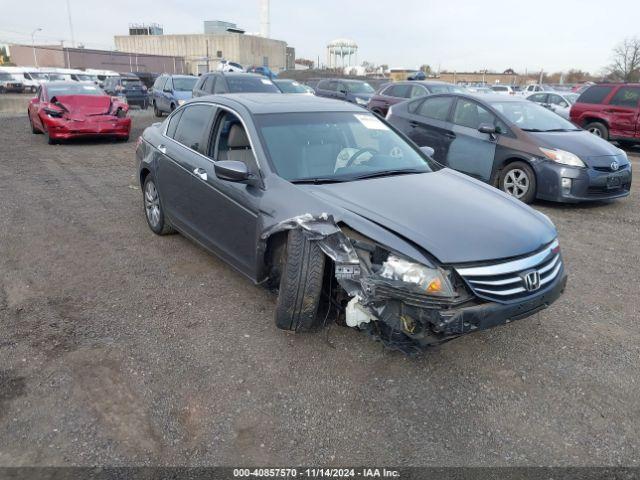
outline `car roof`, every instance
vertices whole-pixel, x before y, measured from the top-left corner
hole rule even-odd
[[[368,83],[364,80],[351,79],[339,78],[323,78],[325,79],[320,79],[320,81],[325,81],[323,80],[330,81],[338,81],[348,83]]]
[[[48,88],[49,87],[56,87],[80,85],[96,85],[92,82],[88,81],[81,81],[83,82],[75,81],[52,81],[54,82],[49,82],[43,83],[44,86]]]
[[[213,102],[228,106],[241,105],[247,109],[251,114],[284,113],[325,112],[354,112],[368,114],[369,112],[360,107],[350,103],[342,101],[313,96],[295,96],[283,95],[275,93],[236,93],[234,94],[213,95],[201,97],[197,97],[187,103],[207,101]]]
[[[167,76],[174,78],[197,78],[197,77],[189,75],[173,74],[164,74]]]
[[[403,81],[391,82],[384,85],[410,84],[414,84],[433,85],[449,85],[458,86],[451,83],[443,81],[437,80],[401,80]]]
[[[214,72],[208,72],[202,75],[202,76],[211,75],[217,75],[233,77],[246,77],[265,78],[265,77],[259,74],[252,73],[246,72],[227,72],[218,71]]]

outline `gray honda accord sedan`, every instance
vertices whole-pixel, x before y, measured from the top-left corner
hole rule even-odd
[[[279,291],[274,320],[279,328],[297,331],[319,330],[329,319],[366,331],[389,347],[410,353],[458,336],[525,318],[553,303],[565,289],[566,277],[555,228],[548,218],[506,194],[467,176],[441,166],[379,117],[349,103],[309,96],[254,94],[233,94],[195,98],[173,112],[165,121],[148,127],[138,141],[136,154],[147,224],[159,236],[177,231],[217,255],[254,282]]]

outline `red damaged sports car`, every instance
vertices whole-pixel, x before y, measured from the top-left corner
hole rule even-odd
[[[117,138],[125,141],[129,138],[131,126],[131,118],[127,117],[128,105],[115,97],[111,97],[95,84],[69,81],[44,83],[39,90],[38,95],[30,101],[28,108],[28,115],[31,127],[33,133],[44,133],[47,137],[48,143],[53,144],[63,140],[81,137],[108,136]]]

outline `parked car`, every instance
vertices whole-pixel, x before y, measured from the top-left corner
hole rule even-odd
[[[22,83],[15,79],[13,75],[8,73],[0,72],[0,94],[11,92],[15,92],[20,93],[24,91],[24,86]]]
[[[244,67],[238,63],[225,60],[221,60],[217,67],[217,71],[222,72],[236,72],[240,73],[245,72]]]
[[[433,147],[435,161],[495,186],[525,203],[531,203],[535,198],[560,202],[573,202],[619,198],[629,195],[632,176],[630,163],[623,151],[585,131],[543,107],[520,97],[489,95],[442,94],[406,102],[392,107],[388,117],[389,122],[419,145]]]
[[[45,83],[39,87],[37,96],[30,101],[28,107],[28,117],[31,128],[33,134],[44,133],[50,145],[63,140],[81,137],[109,136],[125,141],[129,138],[131,126],[131,119],[127,116],[128,104],[108,95],[94,83],[86,82],[67,81],[69,82],[51,82]]]
[[[366,82],[358,80],[336,79],[322,79],[315,88],[316,96],[341,100],[356,104],[365,107],[368,105],[369,101],[375,92],[373,88]]]
[[[291,79],[273,79],[272,81],[278,88],[282,93],[305,94],[314,94],[314,90],[310,87]]]
[[[271,79],[275,79],[279,76],[268,67],[264,66],[253,66],[255,67],[251,67],[246,71],[250,73],[255,73],[266,77]]]
[[[576,101],[579,95],[575,93],[567,92],[550,92],[548,93],[540,92],[527,96],[527,100],[535,102],[556,113],[562,117],[568,120],[570,119],[570,111],[571,107]]]
[[[105,78],[103,90],[110,95],[118,96],[126,98],[126,102],[130,105],[135,105],[139,106],[143,109],[147,109],[149,103],[148,90],[139,78],[133,75],[123,75],[115,77],[111,76]]]
[[[156,117],[161,117],[164,112],[169,113],[192,97],[192,91],[197,81],[197,77],[181,75],[171,75],[163,74],[157,78],[150,92],[150,101]]]
[[[367,108],[377,115],[385,117],[390,106],[405,101],[410,98],[416,98],[435,93],[456,92],[462,92],[462,88],[446,82],[434,81],[400,81],[383,85],[370,99]]]
[[[490,94],[495,93],[492,89],[486,86],[476,86],[470,85],[472,86],[467,86],[466,88],[469,93],[478,94]]]
[[[260,93],[281,93],[271,80],[256,74],[246,73],[234,73],[212,72],[200,76],[193,90],[193,97],[197,97],[214,94],[233,93],[245,93],[249,92]]]
[[[555,301],[565,289],[566,278],[555,227],[546,216],[471,178],[441,166],[374,114],[349,103],[302,95],[282,95],[276,103],[270,94],[215,95],[185,103],[163,122],[147,127],[138,143],[136,153],[143,206],[148,227],[159,236],[176,230],[222,258],[254,282],[279,289],[274,321],[279,328],[296,331],[320,329],[334,308],[349,326],[366,330],[390,347],[407,352],[532,315]]]
[[[570,116],[572,121],[597,136],[607,140],[614,140],[622,144],[629,145],[640,144],[640,83],[630,84],[601,83],[591,86],[581,94],[571,109]]]
[[[75,74],[71,74],[71,79],[75,81],[84,82],[92,82],[96,84],[100,83],[99,82],[97,75],[95,75],[84,73],[73,73]]]
[[[522,91],[521,87],[517,86],[509,85],[493,85],[490,87],[494,94],[507,95],[515,95]]]
[[[552,87],[548,85],[542,84],[530,84],[525,87],[520,89],[520,92],[523,96],[527,96],[534,93],[541,92],[555,92],[556,90]]]

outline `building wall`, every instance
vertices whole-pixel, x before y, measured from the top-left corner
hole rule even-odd
[[[111,70],[123,73],[125,72],[184,73],[185,69],[184,61],[182,57],[134,54],[112,51],[69,48],[64,48],[57,46],[35,46],[36,54],[39,67],[49,67],[87,69],[85,68]],[[33,47],[25,45],[11,45],[12,62],[19,66],[34,66]]]
[[[286,42],[249,35],[230,33],[224,34],[199,34],[177,35],[143,36],[115,36],[114,40],[117,49],[123,52],[128,52],[149,54],[181,56],[185,58],[187,72],[197,74],[206,71],[208,54],[209,70],[215,70],[219,60],[217,52],[221,52],[221,57],[227,60],[237,62],[245,66],[263,65],[265,58],[269,67],[276,71],[286,69]]]
[[[465,82],[475,83],[484,81],[488,84],[495,84],[497,83],[509,85],[517,85],[524,82],[525,79],[516,74],[488,73],[485,74],[473,72],[469,73],[461,72],[460,73],[454,72],[448,72],[446,73],[440,73],[438,80],[452,83]]]

